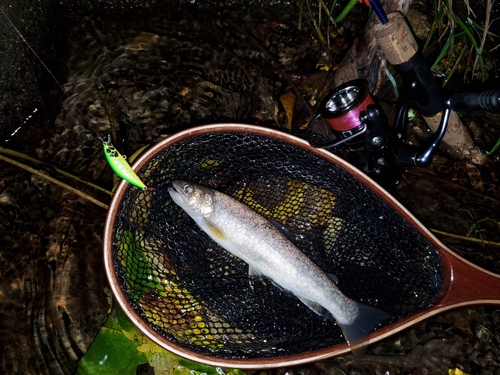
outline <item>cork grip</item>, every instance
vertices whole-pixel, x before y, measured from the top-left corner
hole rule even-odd
[[[393,65],[398,65],[406,62],[412,58],[418,51],[418,45],[407,23],[403,14],[399,12],[392,12],[388,14],[388,22],[385,24],[378,22],[374,25],[372,31],[373,35],[378,41],[380,47],[386,56],[387,60]]]
[[[451,111],[449,120],[447,130],[442,140],[443,143],[449,146],[448,152],[454,157],[459,157],[455,153],[462,154],[474,146],[474,142],[459,118],[455,111]],[[441,112],[436,115],[431,117],[423,116],[424,119],[430,129],[435,133],[440,123],[442,113]],[[454,154],[453,150],[457,149]]]

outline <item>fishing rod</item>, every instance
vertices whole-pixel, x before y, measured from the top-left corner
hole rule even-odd
[[[96,131],[85,114],[76,106],[76,110],[86,119],[88,126],[103,145],[103,151],[106,159],[111,168],[118,176],[132,185],[144,190],[153,190],[153,188],[146,186],[134,171],[123,155],[113,146],[110,135],[105,139]],[[30,44],[25,38],[7,14],[4,7],[0,7],[0,11],[23,42],[29,49],[50,75],[57,85],[67,98],[70,97],[68,93]]]
[[[469,149],[473,147],[473,143],[468,134],[464,134],[464,128],[455,112],[457,110],[475,110],[479,109],[500,113],[500,89],[478,92],[456,93],[446,98],[441,86],[426,63],[408,24],[401,12],[390,12],[385,23],[381,20],[375,24],[373,32],[388,60],[400,75],[403,82],[403,88],[397,102],[394,123],[390,126],[382,108],[370,92],[366,81],[361,79],[349,81],[335,88],[328,93],[320,106],[318,114],[310,121],[307,132],[308,141],[314,147],[328,149],[342,145],[347,147],[348,153],[347,157],[348,161],[387,189],[393,189],[399,182],[405,166],[425,167],[430,165],[439,143],[448,136],[452,139],[462,138],[470,141],[466,143]],[[434,133],[425,147],[418,147],[404,143],[406,137],[408,113],[411,107],[416,108]],[[322,130],[323,136],[318,138],[316,129],[325,121],[331,134]],[[451,132],[447,132],[451,125]]]

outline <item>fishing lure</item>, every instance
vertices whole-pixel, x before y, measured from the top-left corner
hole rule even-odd
[[[108,135],[108,140],[106,141],[102,139],[101,140],[103,144],[103,150],[108,163],[116,174],[121,178],[133,185],[141,189],[146,190],[152,190],[152,188],[146,186],[133,170],[129,163],[127,162],[125,157],[113,146],[110,135]]]

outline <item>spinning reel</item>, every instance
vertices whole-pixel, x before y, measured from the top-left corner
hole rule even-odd
[[[380,106],[369,91],[367,82],[360,79],[349,81],[331,90],[321,104],[318,115],[312,119],[308,128],[308,141],[313,147],[328,148],[344,145],[348,148],[348,161],[386,188],[392,188],[398,184],[405,166],[425,167],[431,164],[434,152],[451,124],[456,128],[462,129],[462,125],[453,110],[483,109],[493,112],[500,112],[500,89],[492,90],[479,93],[458,93],[444,99],[441,86],[434,77],[418,48],[417,44],[402,14],[398,12],[388,14],[389,21],[384,24],[378,23],[374,29],[374,33],[389,61],[402,78],[403,84],[402,93],[398,99],[394,123],[391,127]],[[434,132],[427,145],[423,147],[417,147],[405,143],[408,112],[411,106],[418,110]],[[336,139],[318,143],[310,131],[320,119],[325,119]],[[439,125],[436,129],[432,129],[432,123],[437,120]]]

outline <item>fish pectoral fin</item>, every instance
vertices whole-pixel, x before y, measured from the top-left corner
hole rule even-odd
[[[226,241],[225,240],[227,239],[225,235],[222,230],[221,230],[216,226],[207,220],[206,219],[202,219],[204,220],[204,226],[206,231],[212,236],[220,240]]]
[[[322,316],[324,315],[326,311],[322,306],[315,302],[304,297],[297,296],[297,298],[315,313],[318,315]]]
[[[267,220],[282,234],[289,240],[290,240],[292,243],[295,238],[294,237],[294,233],[289,229],[285,226],[278,222],[272,219],[268,218]]]
[[[379,309],[356,302],[358,312],[355,319],[349,324],[339,324],[340,327],[354,355],[359,358],[363,357],[367,347],[369,334],[377,329],[380,325],[389,319],[391,316],[387,314]]]
[[[338,284],[339,280],[339,279],[336,275],[331,273],[327,273],[327,275],[330,279],[332,281],[336,284]]]

